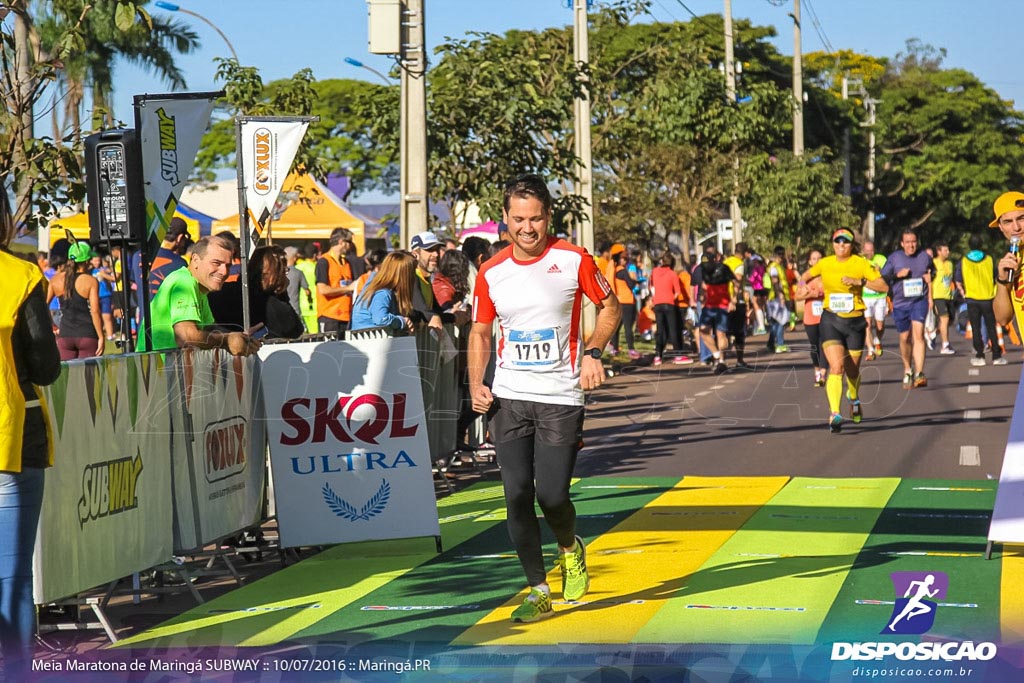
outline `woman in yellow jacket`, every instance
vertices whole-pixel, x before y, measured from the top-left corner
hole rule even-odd
[[[52,453],[47,438],[45,418],[35,386],[53,383],[60,373],[60,361],[47,306],[42,274],[37,265],[16,258],[0,246],[0,359],[0,646],[5,664],[6,681],[28,680],[32,651],[32,641],[36,618],[33,596],[32,558],[42,501],[44,468],[52,464]]]

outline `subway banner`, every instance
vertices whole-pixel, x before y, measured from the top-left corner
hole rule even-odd
[[[146,221],[150,256],[154,255],[166,232],[170,220],[174,214],[183,189],[191,173],[202,138],[207,129],[216,98],[224,95],[223,91],[212,92],[135,96],[136,118],[141,141],[143,170],[145,179]]]
[[[245,184],[245,199],[250,225],[249,257],[256,249],[269,221],[274,214],[279,194],[309,124],[310,117],[241,117],[237,153],[242,162],[242,174]]]
[[[161,354],[133,354],[66,363],[56,383],[44,389],[55,453],[55,465],[47,471],[43,505],[35,556],[35,601],[41,604],[63,598],[168,561],[172,554],[172,515],[171,470],[167,444],[171,432],[167,375]]]
[[[425,417],[414,337],[398,338],[263,346],[261,350],[263,393],[281,546],[288,547],[440,535]]]
[[[169,359],[170,393],[175,399],[171,417],[174,427],[173,450],[173,481],[176,520],[174,542],[175,554],[182,554],[259,523],[262,505],[265,463],[264,421],[254,418],[258,392],[258,362],[255,357],[239,358],[220,350],[185,350]],[[190,428],[193,439],[188,438]]]

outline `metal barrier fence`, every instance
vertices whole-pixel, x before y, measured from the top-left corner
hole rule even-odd
[[[45,391],[45,401],[55,447],[55,466],[49,469],[35,557],[35,598],[40,605],[69,597],[148,569],[261,522],[267,477],[264,409],[259,388],[261,361],[257,358],[239,359],[220,351],[131,354],[64,363],[59,380]],[[418,366],[431,459],[443,458],[455,451],[460,406],[459,332],[447,325],[445,336],[425,331],[416,334]],[[372,340],[392,336],[385,330],[368,330],[349,334],[350,339]]]

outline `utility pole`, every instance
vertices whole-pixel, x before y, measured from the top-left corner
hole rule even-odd
[[[591,254],[595,253],[592,160],[590,84],[585,74],[581,78],[581,94],[574,99],[575,152],[578,159],[577,174],[578,179],[575,189],[576,194],[583,199],[582,220],[578,228],[577,243]],[[574,18],[574,62],[577,68],[583,70],[589,62],[589,48],[587,0],[573,0]],[[596,324],[596,314],[593,306],[585,306],[582,311],[584,336],[590,336]]]
[[[736,106],[736,76],[734,52],[731,0],[724,0],[724,25],[726,96],[731,106]],[[736,154],[733,161],[734,171],[734,179],[733,191],[730,197],[730,217],[734,244],[742,239],[742,221],[740,208],[738,202],[738,192],[739,158]]]
[[[881,101],[874,99],[869,96],[865,96],[864,104],[868,112],[868,121],[860,124],[869,129],[869,149],[868,168],[866,173],[868,196],[868,208],[866,230],[867,239],[873,241],[875,237],[875,213],[873,209],[873,203],[875,196],[875,177],[876,173],[875,164],[876,145],[874,128],[876,120],[876,104]]]
[[[794,103],[793,116],[793,150],[794,156],[801,156],[804,151],[803,100],[802,75],[801,19],[800,7],[802,0],[793,0],[793,13],[789,16],[793,17],[794,27],[793,90]]]
[[[844,128],[843,137],[843,157],[844,161],[843,174],[843,195],[849,198],[852,194],[852,188],[850,162],[850,131],[848,126]],[[849,99],[849,93],[851,82],[845,73],[842,78],[842,99],[845,101]]]
[[[410,235],[428,230],[427,150],[426,145],[426,92],[425,88],[426,60],[424,18],[424,0],[405,0],[401,7],[401,59],[400,172],[400,239],[402,248],[408,248]]]

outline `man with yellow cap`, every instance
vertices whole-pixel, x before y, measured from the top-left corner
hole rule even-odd
[[[996,322],[1000,325],[1007,325],[1016,314],[1018,330],[1024,331],[1024,280],[1021,275],[1020,264],[1021,260],[1020,247],[1024,239],[1024,193],[1012,191],[1004,193],[997,198],[994,204],[994,220],[989,224],[989,228],[999,228],[1003,234],[1010,242],[1010,249],[997,265],[997,287],[993,306]]]

